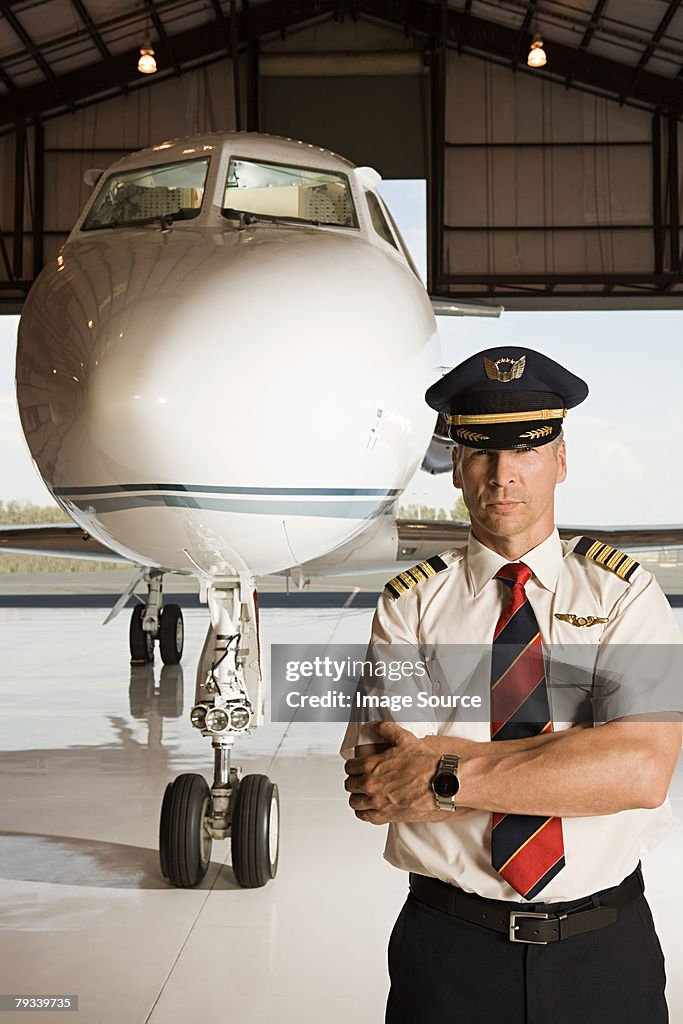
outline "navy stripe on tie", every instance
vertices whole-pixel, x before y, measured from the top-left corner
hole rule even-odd
[[[547,886],[552,879],[565,865],[566,862],[563,854],[558,860],[534,885],[526,894],[525,898],[530,901]]]

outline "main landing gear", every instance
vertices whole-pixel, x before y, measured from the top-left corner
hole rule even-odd
[[[191,723],[212,741],[214,752],[214,782],[210,788],[201,774],[185,773],[167,785],[161,808],[159,835],[160,865],[162,873],[174,887],[193,887],[202,881],[208,869],[213,841],[231,837],[232,864],[237,883],[244,888],[260,887],[275,876],[278,864],[279,842],[279,788],[264,774],[241,775],[239,768],[230,766],[230,751],[235,740],[263,722],[262,680],[259,659],[257,610],[253,579],[247,577],[207,584],[204,589],[212,617],[198,668],[194,707],[191,712]]]
[[[156,570],[149,570],[144,576],[148,591],[147,603],[134,606],[130,620],[129,637],[131,664],[144,664],[153,662],[155,643],[158,639],[162,662],[166,665],[176,665],[180,663],[183,651],[184,629],[182,610],[178,604],[162,605],[162,585],[163,573]]]

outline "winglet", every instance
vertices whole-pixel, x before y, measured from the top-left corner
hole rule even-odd
[[[501,305],[491,305],[484,303],[461,301],[455,297],[430,296],[433,310],[436,316],[463,316],[490,317],[499,318],[505,308]]]

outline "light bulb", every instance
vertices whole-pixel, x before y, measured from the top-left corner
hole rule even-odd
[[[543,40],[540,33],[536,33],[529,52],[527,60],[528,67],[539,68],[545,66],[547,62],[547,56],[543,47]]]
[[[140,56],[137,68],[140,73],[147,74],[154,74],[157,70],[157,66],[154,54],[154,50],[150,47],[142,47],[140,51]]]

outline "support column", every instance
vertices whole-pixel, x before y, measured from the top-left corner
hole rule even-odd
[[[44,152],[44,127],[41,119],[36,119],[34,126],[34,178],[33,187],[34,191],[33,258],[33,275],[34,281],[40,272],[44,263]]]
[[[26,128],[24,120],[15,122],[15,165],[14,198],[13,245],[13,266],[15,279],[22,280],[23,274],[24,205],[25,193],[25,172],[24,165],[26,141]]]
[[[679,195],[678,144],[678,122],[675,114],[668,114],[669,153],[669,200],[670,222],[670,269],[672,274],[678,274],[680,265],[680,218]]]
[[[428,185],[429,233],[428,286],[430,291],[437,291],[443,274],[443,242],[445,155],[446,73],[447,64],[446,37],[448,12],[446,0],[441,0],[438,28],[435,34],[430,77],[431,95],[431,165]]]

